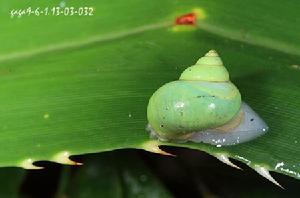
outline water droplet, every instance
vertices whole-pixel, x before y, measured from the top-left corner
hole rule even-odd
[[[300,66],[295,64],[290,66],[292,67],[291,68],[295,69],[299,69],[300,71]]]
[[[47,119],[51,116],[47,113],[43,115],[44,119]]]
[[[183,102],[177,102],[175,105],[176,108],[183,108],[185,105],[185,103]]]
[[[276,170],[280,167],[284,166],[284,162],[280,162],[276,164],[275,169]]]
[[[210,103],[208,107],[210,108],[208,109],[215,109],[216,108],[216,104],[214,103]]]
[[[61,1],[59,4],[60,7],[63,8],[66,6],[66,2],[65,1]]]
[[[251,163],[251,161],[241,156],[237,155],[234,156],[236,157],[247,164],[248,165],[252,164]]]

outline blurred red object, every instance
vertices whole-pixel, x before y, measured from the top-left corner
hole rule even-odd
[[[187,13],[189,14],[182,15],[176,18],[176,24],[179,25],[195,25],[196,21],[196,15],[193,13]]]

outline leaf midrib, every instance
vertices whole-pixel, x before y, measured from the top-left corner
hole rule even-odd
[[[113,32],[105,34],[93,35],[83,40],[63,42],[45,46],[34,49],[23,51],[16,52],[0,55],[0,62],[3,62],[15,59],[19,59],[26,58],[34,56],[45,53],[68,49],[77,48],[88,45],[96,43],[100,43],[115,40],[126,37],[146,32],[164,28],[171,27],[173,22],[169,21],[162,21],[157,23],[149,24],[143,26],[135,27],[129,30],[125,31]],[[215,25],[211,25],[211,24],[201,21],[197,23],[197,28],[216,35],[226,38],[238,41],[243,43],[266,48],[289,54],[300,56],[300,49],[296,46],[291,45],[285,42],[277,41],[267,37],[253,36],[245,35],[241,32],[234,30],[227,29],[223,27],[221,28]]]
[[[272,38],[259,36],[255,35],[249,35],[241,31],[228,29],[218,26],[203,22],[199,22],[197,26],[201,29],[213,34],[230,39],[243,43],[261,47],[274,50],[288,54],[300,56],[300,48],[295,45],[293,45],[280,41],[273,40]]]
[[[73,41],[58,43],[41,47],[34,49],[23,51],[16,52],[0,55],[0,62],[4,62],[9,60],[16,59],[26,58],[45,53],[74,48],[80,48],[80,47],[96,43],[100,43],[118,39],[138,34],[167,27],[173,24],[168,21],[164,21],[158,23],[150,24],[133,28],[129,30],[125,31],[114,32],[105,34],[93,35],[83,40]]]

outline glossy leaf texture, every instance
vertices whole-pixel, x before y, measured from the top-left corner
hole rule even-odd
[[[160,152],[157,145],[170,145],[202,150],[212,155],[223,154],[246,163],[251,167],[258,165],[299,179],[300,123],[300,41],[299,28],[298,5],[296,1],[289,1],[284,4],[272,1],[173,1],[169,0],[157,1],[90,1],[85,4],[77,1],[65,2],[65,6],[93,6],[94,16],[27,16],[11,18],[9,13],[13,9],[28,8],[28,2],[18,1],[3,2],[0,14],[1,29],[0,36],[0,157],[0,166],[18,166],[26,168],[38,168],[32,165],[33,161],[46,160],[69,164],[73,164],[68,160],[68,156],[127,148],[143,149],[154,152]],[[182,71],[193,63],[209,49],[217,49],[231,75],[231,79],[240,90],[244,100],[263,117],[270,127],[269,134],[250,142],[232,147],[217,147],[204,144],[186,144],[164,143],[150,140],[145,128],[147,123],[146,110],[148,99],[155,90],[163,84],[177,79]],[[197,25],[175,25],[176,18],[180,15],[193,12],[197,14]],[[62,5],[60,1],[42,2],[33,0],[29,6],[42,8]]]

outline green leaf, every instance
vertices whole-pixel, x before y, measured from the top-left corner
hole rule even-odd
[[[300,43],[299,26],[294,25],[299,21],[297,0],[284,3],[271,1],[209,1],[205,2],[191,1],[178,2],[169,0],[159,1],[135,1],[130,2],[116,1],[90,1],[85,5],[76,1],[65,6],[94,6],[94,16],[24,16],[20,18],[10,18],[9,13],[11,9],[28,7],[27,2],[13,1],[3,3],[0,20],[2,27],[0,34],[1,47],[0,52],[0,105],[0,146],[0,166],[20,166],[26,168],[35,168],[31,162],[39,160],[47,160],[70,164],[68,156],[126,148],[138,148],[160,153],[157,145],[168,145],[186,147],[205,151],[213,155],[220,153],[246,163],[253,168],[257,165],[300,179],[300,171],[299,160],[300,98]],[[192,64],[209,49],[217,49],[231,75],[232,80],[240,90],[244,100],[252,106],[266,121],[270,127],[269,134],[250,142],[236,146],[218,148],[210,145],[188,143],[184,144],[164,143],[150,140],[145,130],[146,122],[146,108],[149,97],[160,86],[179,77],[180,73],[188,66]],[[198,14],[198,27],[182,28],[174,25],[176,16],[194,11]],[[60,1],[42,2],[32,2],[31,7],[57,6]]]
[[[71,171],[69,167],[64,169],[64,176],[62,179],[62,186],[58,197],[63,196],[78,198],[91,197],[124,197],[133,198],[137,197],[144,198],[157,197],[168,198],[172,197],[166,189],[144,164],[135,152],[125,151],[119,152],[105,153],[101,155],[85,158],[84,161],[85,166],[77,167]]]

